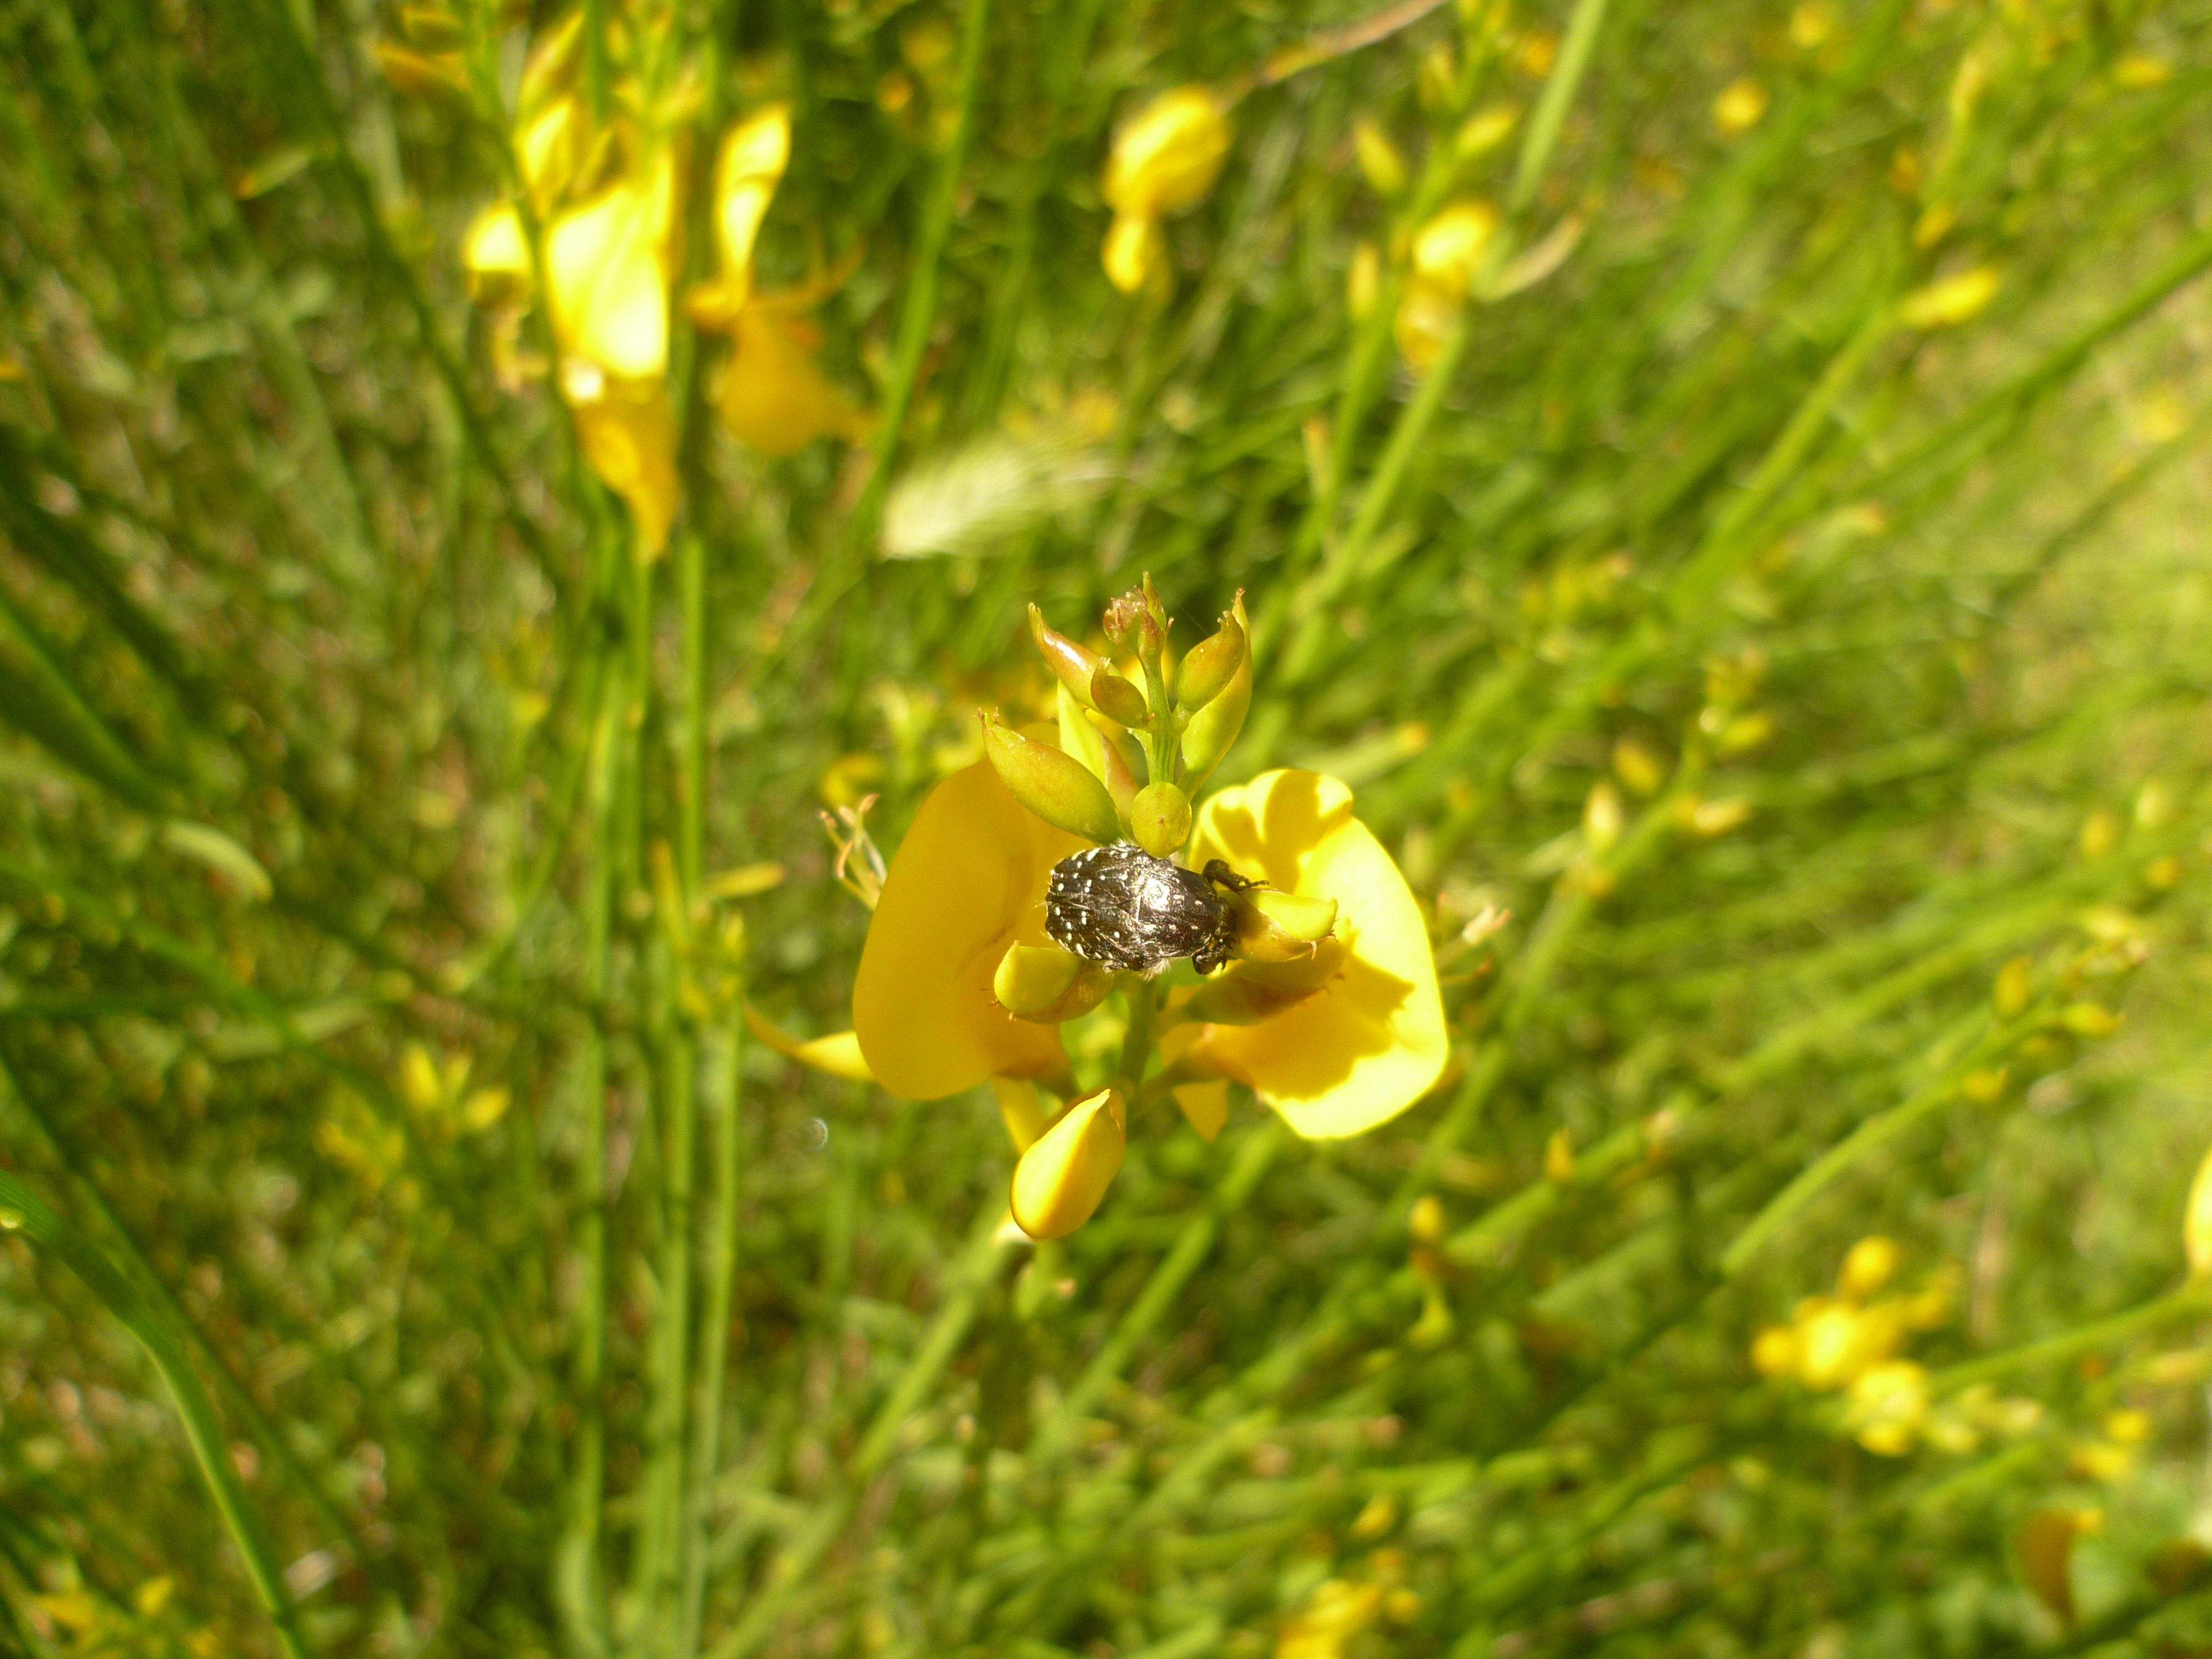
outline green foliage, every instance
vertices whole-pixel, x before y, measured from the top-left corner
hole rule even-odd
[[[2203,1291],[2184,1277],[2183,1189],[2202,1152],[2212,593],[2201,555],[2211,15],[2197,4],[1911,3],[1395,9],[869,0],[676,8],[672,52],[702,70],[696,224],[718,123],[783,99],[794,142],[757,256],[764,289],[850,270],[816,309],[826,374],[885,422],[872,444],[763,459],[715,424],[721,344],[678,326],[672,365],[683,504],[666,557],[649,562],[532,358],[550,342],[471,303],[459,252],[472,216],[506,191],[520,14],[292,0],[0,0],[0,1206],[38,1223],[0,1237],[0,1649],[198,1654],[1867,1654],[2185,1650],[2205,1642]],[[981,757],[976,706],[1049,709],[1025,608],[1073,635],[1145,570],[1195,641],[1246,590],[1255,662],[1244,733],[1213,782],[1294,763],[1342,777],[1431,912],[1456,1048],[1446,1085],[1367,1138],[1303,1144],[1240,1098],[1214,1144],[1155,1114],[1090,1224],[1037,1248],[1000,1237],[1012,1152],[988,1094],[913,1105],[744,1042],[744,999],[790,1031],[840,1031],[866,921],[816,817],[870,790],[886,849],[940,775]],[[1135,295],[1107,282],[1101,173],[1116,118],[1188,82],[1237,94],[1228,161]],[[1817,1328],[1872,1346],[1894,1391],[1806,1387]],[[1806,1307],[1865,1235],[1897,1241],[1897,1277]],[[638,9],[594,0],[583,73],[594,101]]]

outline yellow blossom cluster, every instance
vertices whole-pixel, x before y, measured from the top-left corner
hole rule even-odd
[[[1988,1385],[1975,1385],[1941,1401],[1934,1396],[1926,1367],[1899,1353],[1911,1334],[1939,1325],[1948,1314],[1951,1286],[1941,1275],[1912,1292],[1881,1295],[1902,1266],[1902,1250],[1893,1239],[1876,1236],[1861,1239],[1845,1254],[1834,1295],[1808,1297],[1798,1304],[1788,1322],[1760,1330],[1750,1350],[1753,1365],[1766,1377],[1790,1380],[1814,1392],[1842,1394],[1841,1425],[1863,1447],[1881,1455],[1900,1455],[1923,1442],[1946,1451],[1969,1452],[1987,1437],[2026,1433],[2039,1421],[2040,1409],[2033,1401],[2002,1398]]]
[[[673,298],[682,273],[689,161],[701,90],[689,71],[647,73],[664,58],[644,38],[659,27],[649,13],[608,32],[614,66],[603,115],[595,119],[583,81],[583,13],[576,11],[544,33],[526,65],[508,138],[519,191],[482,210],[465,235],[461,258],[475,298],[493,314],[503,380],[512,386],[545,367],[520,349],[522,317],[542,290],[553,353],[552,380],[572,416],[580,448],[596,475],[632,509],[641,553],[652,557],[664,547],[678,505],[678,431],[668,394]],[[732,347],[720,369],[715,407],[734,437],[769,453],[788,454],[822,436],[864,437],[869,425],[814,364],[815,337],[796,313],[820,296],[809,291],[767,297],[753,292],[751,260],[760,226],[791,155],[789,114],[773,105],[738,121],[722,137],[712,179],[715,274],[688,296],[685,308],[697,327],[728,334]]]
[[[1148,580],[1109,607],[1104,633],[1121,661],[1056,633],[1033,611],[1032,635],[1057,681],[1058,722],[1015,729],[987,717],[984,759],[951,774],[925,799],[882,879],[854,984],[853,1032],[801,1042],[759,1021],[755,1030],[781,1053],[845,1076],[865,1075],[907,1098],[937,1099],[992,1084],[1019,1160],[1010,1188],[1012,1219],[1033,1238],[1063,1237],[1090,1218],[1121,1166],[1131,1121],[1169,1097],[1207,1140],[1226,1121],[1231,1083],[1242,1084],[1303,1137],[1359,1134],[1402,1111],[1435,1085],[1449,1046],[1425,921],[1395,863],[1353,811],[1347,786],[1310,770],[1275,769],[1192,805],[1190,799],[1234,742],[1251,697],[1254,665],[1242,595],[1208,637],[1170,661],[1167,616]],[[1047,901],[1057,874],[1080,854],[1138,872],[1177,871],[1214,933],[1139,969],[1079,950],[1054,928]],[[1133,1027],[1118,1073],[1101,1085],[1080,1086],[1060,1030],[1119,993]]]

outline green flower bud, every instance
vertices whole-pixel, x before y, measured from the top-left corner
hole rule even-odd
[[[1133,728],[1146,725],[1152,716],[1143,692],[1133,683],[1103,665],[1093,675],[1091,684],[1091,706],[1120,725]]]
[[[1126,1113],[1120,1094],[1110,1088],[1075,1103],[1024,1153],[1014,1171],[1009,1202],[1014,1221],[1034,1239],[1060,1238],[1072,1233],[1092,1215],[1122,1162],[1126,1144]]]
[[[1192,647],[1179,665],[1175,687],[1176,702],[1182,709],[1193,712],[1213,702],[1228,686],[1245,660],[1249,640],[1233,612],[1223,612],[1218,631]]]
[[[1039,607],[1032,602],[1028,610],[1033,642],[1063,686],[1084,706],[1091,708],[1091,688],[1093,675],[1102,671],[1111,671],[1104,658],[1047,626]]]
[[[1010,1014],[1038,1024],[1057,1024],[1092,1011],[1111,990],[1111,975],[1102,968],[1054,945],[1029,946],[1018,944],[1008,948],[994,976],[994,995]]]
[[[1226,755],[1241,729],[1250,704],[1253,677],[1252,654],[1249,647],[1243,651],[1228,681],[1215,696],[1193,714],[1182,738],[1185,788],[1194,790]],[[1232,609],[1233,620],[1249,641],[1249,624],[1240,589]]]
[[[994,767],[1019,803],[1045,822],[1102,845],[1120,838],[1120,822],[1108,788],[1076,758],[1048,744],[1024,738],[988,714],[984,718],[986,749]]]
[[[1339,911],[1335,899],[1285,892],[1266,887],[1256,887],[1228,898],[1237,928],[1231,955],[1237,959],[1260,963],[1285,963],[1303,961],[1313,956],[1319,943],[1331,934]]]
[[[1135,793],[1129,816],[1133,838],[1147,852],[1158,858],[1170,858],[1188,838],[1192,823],[1192,810],[1188,795],[1173,783],[1155,781]]]

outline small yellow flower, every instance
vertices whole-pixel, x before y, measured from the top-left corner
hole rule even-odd
[[[1897,1456],[1909,1450],[1929,1413],[1929,1377],[1924,1367],[1909,1360],[1889,1360],[1869,1367],[1851,1382],[1845,1407],[1845,1425],[1864,1447],[1880,1455]]]
[[[1765,88],[1755,79],[1746,76],[1730,84],[1716,98],[1713,106],[1713,118],[1716,127],[1724,137],[1736,137],[1757,125],[1767,112],[1771,97]]]
[[[1062,1073],[1066,1058],[1055,1028],[1016,1018],[994,996],[994,978],[1010,945],[1046,945],[1043,900],[1051,866],[1083,843],[1023,810],[990,763],[980,762],[947,777],[928,796],[892,860],[864,946],[854,991],[854,1030],[867,1066],[887,1090],[911,1099],[930,1099],[960,1092],[994,1077],[1038,1077]]]
[[[1210,1020],[1169,1032],[1163,1055],[1245,1084],[1304,1138],[1334,1138],[1363,1133],[1397,1115],[1425,1093],[1443,1071],[1449,1046],[1429,938],[1419,906],[1390,856],[1352,813],[1352,793],[1335,778],[1286,769],[1215,794],[1201,809],[1189,858],[1194,868],[1216,857],[1281,892],[1333,900],[1338,907],[1334,936],[1307,962],[1276,965],[1237,962],[1186,1000],[1199,1009],[1240,981],[1255,988],[1253,1024]]]
[[[688,297],[687,310],[699,327],[728,333],[732,349],[720,373],[715,403],[725,428],[743,444],[779,458],[794,454],[821,437],[835,435],[855,442],[866,437],[873,423],[824,376],[815,359],[820,337],[798,313],[819,297],[811,289],[767,296],[754,292],[752,261],[761,223],[788,162],[792,143],[788,111],[781,105],[767,107],[730,130],[717,158],[714,197],[717,274]]]
[[[1116,214],[1102,256],[1110,281],[1122,292],[1133,292],[1158,266],[1164,246],[1158,228],[1158,219],[1194,207],[1212,188],[1226,158],[1233,137],[1224,102],[1207,87],[1189,84],[1158,96],[1136,114],[1115,136],[1103,184],[1103,197]]]
[[[607,377],[655,381],[666,371],[669,346],[669,296],[676,259],[676,180],[673,153],[665,148],[652,164],[614,183],[552,222],[545,234],[544,261],[553,332],[563,355],[592,365]]]

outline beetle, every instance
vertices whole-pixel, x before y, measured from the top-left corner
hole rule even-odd
[[[1262,884],[1239,876],[1223,860],[1210,860],[1201,872],[1191,871],[1126,842],[1085,848],[1060,860],[1051,871],[1046,899],[1046,929],[1052,939],[1074,954],[1111,969],[1157,975],[1176,959],[1188,955],[1199,974],[1206,975],[1227,961],[1236,932],[1234,913],[1216,889],[1241,893]]]

